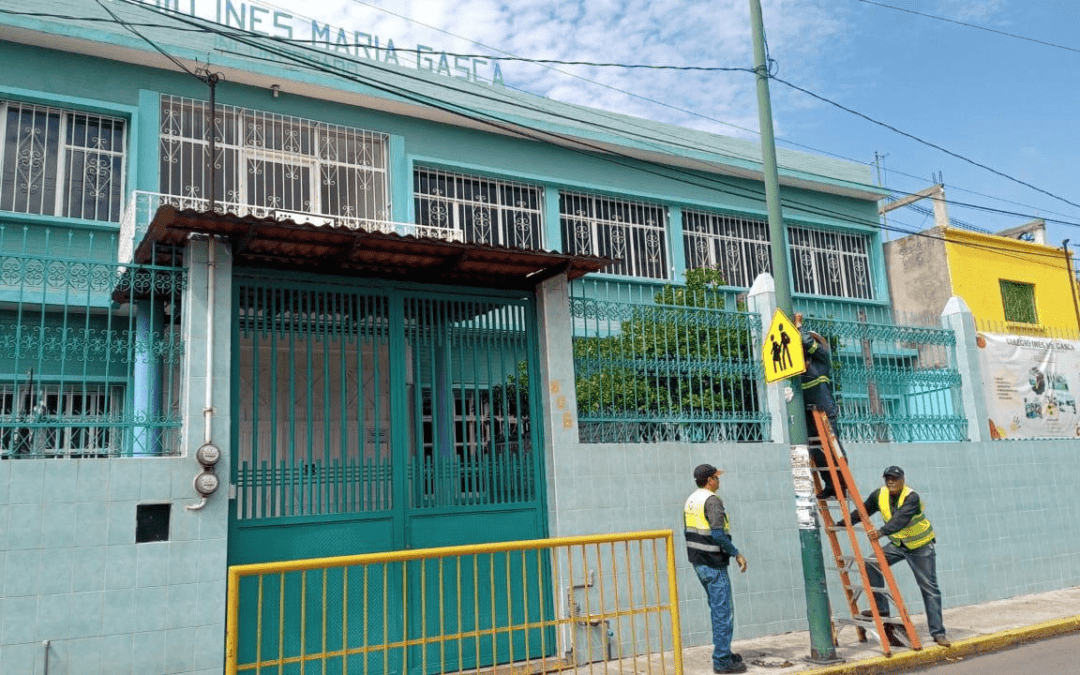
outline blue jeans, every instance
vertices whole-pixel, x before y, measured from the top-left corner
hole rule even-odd
[[[727,567],[716,568],[705,565],[694,565],[698,577],[706,591],[710,608],[714,647],[713,664],[714,669],[722,670],[732,665],[731,646],[733,631],[733,603],[729,576]]]
[[[913,550],[899,547],[890,542],[882,548],[887,562],[890,567],[898,561],[906,559],[913,573],[920,590],[924,604],[929,630],[932,637],[944,636],[946,632],[943,624],[942,611],[942,597],[936,577],[936,562],[935,541]],[[867,560],[867,575],[870,585],[876,587],[885,587],[883,578],[876,563]],[[875,592],[875,598],[879,613],[884,616],[889,614],[888,599],[884,594]]]

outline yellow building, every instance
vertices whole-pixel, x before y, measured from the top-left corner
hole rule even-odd
[[[1043,244],[1045,227],[1041,220],[994,234],[975,232],[950,226],[943,207],[943,195],[939,189],[925,197],[934,199],[936,227],[886,243],[884,251],[893,307],[898,316],[941,312],[950,296],[959,296],[966,302],[981,329],[1000,333],[1048,335],[1071,337],[1080,333],[1080,299],[1070,257],[1064,249]],[[1021,234],[1029,235],[1034,241],[1016,239]]]

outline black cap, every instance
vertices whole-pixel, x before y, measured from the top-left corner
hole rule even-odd
[[[693,476],[696,482],[704,482],[719,471],[716,467],[710,464],[701,464],[694,469]]]
[[[894,465],[895,466],[890,466],[884,470],[883,475],[884,478],[892,477],[896,477],[903,478],[905,474],[903,470],[899,467]]]

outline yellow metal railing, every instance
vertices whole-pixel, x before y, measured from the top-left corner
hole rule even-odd
[[[226,674],[331,675],[397,673],[489,672],[508,675],[569,670],[682,675],[681,643],[672,531],[650,531],[398,551],[350,556],[234,566],[229,569],[226,656]]]

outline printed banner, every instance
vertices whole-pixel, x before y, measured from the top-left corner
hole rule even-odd
[[[996,439],[1061,438],[1080,438],[1080,416],[1077,405],[1077,394],[1080,390],[1080,342],[1047,338],[979,333],[977,339],[981,366],[985,383],[991,437]]]

